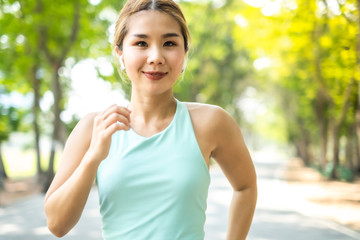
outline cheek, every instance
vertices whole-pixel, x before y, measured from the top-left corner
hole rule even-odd
[[[174,68],[179,69],[181,70],[183,66],[185,58],[185,54],[181,52],[179,53],[175,53],[170,55],[169,58],[168,58],[171,63],[174,67]]]
[[[131,51],[133,52],[124,52],[124,59],[125,65],[127,69],[131,69],[139,67],[143,62],[143,56],[137,52],[135,51]]]

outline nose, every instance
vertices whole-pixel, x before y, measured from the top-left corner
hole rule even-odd
[[[147,61],[148,64],[153,65],[161,65],[165,63],[165,59],[161,50],[161,49],[156,46],[155,46],[150,49],[149,48],[149,53]]]

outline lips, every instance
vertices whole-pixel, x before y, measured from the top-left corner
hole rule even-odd
[[[167,72],[153,71],[146,71],[148,72],[143,72],[146,77],[151,80],[159,80],[166,76],[167,74]]]

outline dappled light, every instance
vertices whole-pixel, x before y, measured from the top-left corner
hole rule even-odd
[[[360,24],[359,17],[360,1],[350,0],[176,0],[184,13],[191,35],[190,49],[186,54],[186,63],[173,89],[174,96],[181,101],[214,104],[226,110],[238,123],[255,165],[258,179],[258,203],[248,239],[253,240],[325,239],[350,240],[360,239]],[[121,69],[119,59],[112,45],[116,20],[125,0],[107,0],[65,1],[60,5],[48,0],[11,1],[2,0],[0,6],[0,239],[13,240],[56,239],[47,228],[44,210],[44,196],[58,168],[66,140],[78,122],[90,113],[102,111],[112,104],[128,107],[131,93],[131,82]],[[233,190],[221,168],[215,162],[210,166],[211,181],[206,215],[205,240],[221,240],[226,238],[229,211]],[[101,224],[97,188],[93,188],[79,224],[63,239],[101,239]]]

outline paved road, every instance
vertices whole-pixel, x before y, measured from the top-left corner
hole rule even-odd
[[[264,153],[255,154],[254,158],[258,176],[258,186],[259,192],[257,208],[249,235],[249,240],[343,240],[360,240],[360,233],[352,230],[346,227],[318,216],[313,215],[312,206],[293,189],[290,185],[283,181],[284,171],[287,161],[287,156],[275,151],[262,152]]]
[[[253,155],[258,175],[259,196],[257,208],[248,240],[360,240],[360,234],[336,223],[323,219],[312,217],[311,213],[303,211],[305,204],[282,179],[285,160],[277,152],[269,152]],[[58,239],[50,234],[45,225],[45,216],[43,210],[43,195],[36,195],[6,208],[0,209],[0,240],[49,240]],[[211,171],[212,180],[209,192],[209,198],[205,230],[206,234],[206,240],[220,240],[225,239],[228,206],[232,195],[230,186],[222,174],[219,168],[214,167]],[[101,223],[98,208],[96,188],[91,193],[89,200],[82,217],[77,226],[63,239],[82,240],[97,240],[101,239],[100,227]]]

